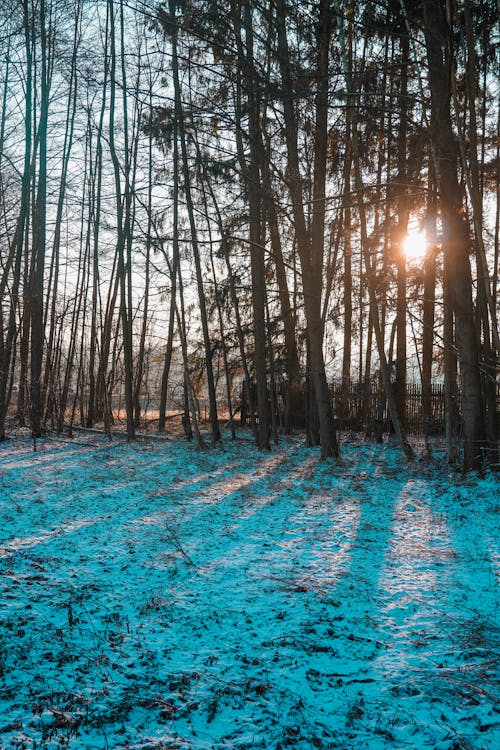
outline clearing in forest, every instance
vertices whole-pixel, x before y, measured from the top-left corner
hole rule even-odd
[[[16,439],[0,445],[0,563],[2,594],[0,621],[0,748],[89,750],[110,749],[334,748],[422,748],[490,750],[500,746],[498,691],[499,640],[498,579],[500,573],[498,484],[494,477],[461,479],[437,463],[408,466],[393,447],[344,442],[340,462],[319,462],[317,452],[290,438],[270,454],[258,454],[249,440],[241,438],[201,453],[180,440],[136,442],[42,441],[35,454],[28,441]]]

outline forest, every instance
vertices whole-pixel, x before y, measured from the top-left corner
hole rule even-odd
[[[248,421],[261,450],[292,429],[302,430],[325,458],[339,455],[339,430],[346,426],[380,434],[385,418],[406,456],[411,457],[407,394],[418,391],[419,429],[431,453],[433,392],[440,392],[448,458],[468,470],[498,462],[498,320],[499,199],[498,10],[495,0],[332,1],[174,0],[161,4],[147,0],[5,0],[1,3],[0,240],[0,437],[24,426],[35,436],[81,427],[110,429],[123,421],[129,440],[146,424],[163,432],[180,412],[187,437],[217,443],[225,426],[234,433],[237,420]]]
[[[0,0],[0,750],[492,750],[500,747],[500,576],[498,287],[500,204],[499,24],[496,0]]]

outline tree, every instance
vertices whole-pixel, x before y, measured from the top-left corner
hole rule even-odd
[[[318,29],[316,41],[314,160],[313,195],[313,213],[310,234],[307,229],[303,201],[303,189],[298,152],[298,124],[294,107],[295,91],[291,70],[291,62],[285,21],[287,12],[286,0],[278,0],[276,20],[278,40],[278,53],[281,78],[287,154],[287,180],[292,206],[295,232],[302,273],[302,283],[312,381],[317,405],[322,458],[338,456],[339,451],[334,427],[332,410],[326,376],[323,349],[324,328],[321,313],[321,294],[323,287],[325,193],[328,110],[328,54],[332,25],[332,17],[328,2],[321,0],[319,4]]]
[[[185,121],[182,105],[177,48],[177,33],[176,0],[169,0],[169,16],[161,15],[165,29],[170,31],[172,50],[172,72],[174,88],[175,114],[178,128],[184,189],[191,233],[191,244],[195,266],[196,280],[204,345],[205,362],[212,434],[212,442],[216,444],[221,438],[218,420],[215,386],[213,371],[212,354],[204,288],[198,239],[198,234],[191,189]]]
[[[472,299],[472,280],[469,256],[470,242],[463,204],[464,197],[458,178],[457,171],[459,154],[453,131],[451,113],[451,80],[453,73],[453,63],[452,34],[444,3],[423,0],[423,18],[431,99],[431,110],[430,135],[436,166],[440,210],[445,236],[444,248],[451,289],[451,302],[455,317],[457,347],[461,378],[464,455],[463,464],[466,471],[482,465],[482,453],[485,446],[481,384],[477,343],[477,331]]]
[[[47,185],[47,139],[49,108],[49,99],[53,67],[53,32],[51,15],[47,19],[47,8],[45,0],[41,0],[39,13],[40,35],[41,68],[39,76],[40,86],[40,113],[37,131],[38,153],[38,177],[36,199],[33,215],[33,237],[32,252],[33,266],[30,295],[31,299],[31,378],[30,385],[31,407],[31,426],[33,437],[40,437],[42,433],[42,413],[43,405],[42,382],[42,367],[44,343],[44,278],[46,247]]]
[[[135,438],[133,386],[132,321],[131,297],[132,273],[130,252],[131,246],[132,218],[132,202],[130,178],[131,171],[128,134],[128,120],[126,92],[127,88],[125,66],[124,43],[124,23],[123,4],[120,0],[119,9],[121,80],[123,94],[124,160],[123,168],[124,178],[123,191],[121,182],[122,166],[119,159],[115,138],[117,64],[118,58],[116,47],[116,19],[113,0],[109,0],[110,36],[110,90],[109,145],[114,171],[117,220],[116,230],[117,274],[120,291],[120,312],[122,328],[124,360],[125,398],[127,426],[127,436],[130,441]]]

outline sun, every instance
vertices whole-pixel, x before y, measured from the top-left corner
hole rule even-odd
[[[425,234],[421,232],[409,232],[403,241],[403,247],[405,255],[408,260],[419,261],[424,258],[428,250],[428,242]]]

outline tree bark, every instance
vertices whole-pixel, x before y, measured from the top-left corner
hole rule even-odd
[[[398,413],[404,427],[406,420],[407,357],[407,299],[406,276],[406,257],[404,249],[404,242],[407,233],[409,212],[407,182],[408,76],[409,52],[409,37],[402,33],[400,42],[401,50],[401,68],[399,98],[399,121],[397,141],[398,163],[398,197],[397,201],[398,219],[396,248],[397,286],[396,331],[396,375],[394,387]]]
[[[31,289],[31,303],[32,307],[31,324],[31,374],[30,385],[31,407],[31,427],[33,438],[42,436],[42,411],[43,407],[42,380],[42,368],[44,345],[44,277],[46,246],[47,169],[47,139],[52,58],[51,39],[52,33],[51,26],[47,27],[46,4],[45,0],[41,0],[39,9],[41,62],[40,81],[40,116],[37,134],[39,153],[38,182],[33,225],[33,254],[34,266]]]
[[[127,113],[125,105],[123,110],[124,136],[124,172],[123,198],[121,180],[122,168],[119,160],[115,142],[116,90],[117,73],[116,22],[113,0],[109,0],[111,65],[110,73],[109,145],[114,170],[117,222],[117,238],[116,242],[117,258],[117,275],[119,280],[120,298],[120,314],[122,326],[126,420],[128,440],[134,440],[135,433],[133,389],[132,312],[130,308],[130,282],[131,270],[128,256],[131,224],[130,168],[128,146]],[[119,9],[122,84],[124,92],[126,91],[126,81],[124,69],[123,4],[120,0]]]
[[[194,260],[204,346],[205,362],[209,403],[209,413],[212,435],[212,443],[217,443],[221,438],[218,420],[216,395],[213,371],[212,354],[204,289],[197,230],[191,191],[184,115],[182,107],[178,62],[176,16],[176,0],[169,0],[169,10],[171,19],[172,69],[175,103],[175,115],[177,122],[181,151],[181,159],[185,196],[191,232],[191,244]]]
[[[287,11],[285,0],[278,0],[277,5],[277,16],[278,50],[285,121],[285,135],[287,150],[287,180],[291,198],[295,232],[302,271],[302,280],[311,373],[318,410],[322,458],[338,456],[339,450],[333,422],[333,416],[326,376],[323,349],[324,328],[321,313],[321,302],[324,244],[325,188],[326,164],[328,96],[328,50],[331,33],[332,19],[328,1],[320,0],[317,39],[315,114],[313,199],[313,213],[310,237],[306,227],[298,151],[298,126],[293,104],[295,93],[291,73],[291,68],[285,20]]]
[[[444,251],[447,257],[456,327],[456,337],[461,378],[463,438],[463,467],[465,471],[479,468],[482,463],[485,438],[481,384],[477,343],[477,329],[472,300],[472,281],[469,254],[469,233],[464,220],[463,197],[457,174],[457,167],[459,154],[453,132],[451,114],[451,84],[453,53],[451,48],[452,34],[443,6],[433,0],[423,0],[423,15],[431,97],[431,138],[435,156],[440,208],[445,235]]]
[[[424,263],[423,271],[424,275],[423,304],[422,357],[422,410],[424,437],[427,455],[431,455],[431,445],[429,439],[431,430],[432,416],[431,412],[432,402],[432,377],[435,305],[437,234],[436,221],[436,207],[435,178],[432,167],[432,160],[429,161],[430,174],[428,183],[427,228],[427,241],[429,248]]]
[[[9,402],[9,383],[15,357],[16,322],[19,300],[25,231],[29,216],[31,168],[32,130],[31,120],[32,114],[32,79],[33,67],[31,37],[31,27],[27,0],[23,1],[23,25],[26,60],[26,79],[24,121],[24,162],[21,183],[21,195],[19,212],[9,254],[13,260],[13,274],[8,311],[7,326],[2,348],[2,357],[0,365],[0,440],[5,439],[5,423]],[[19,393],[25,384],[20,381]],[[7,285],[7,273],[5,279]]]

